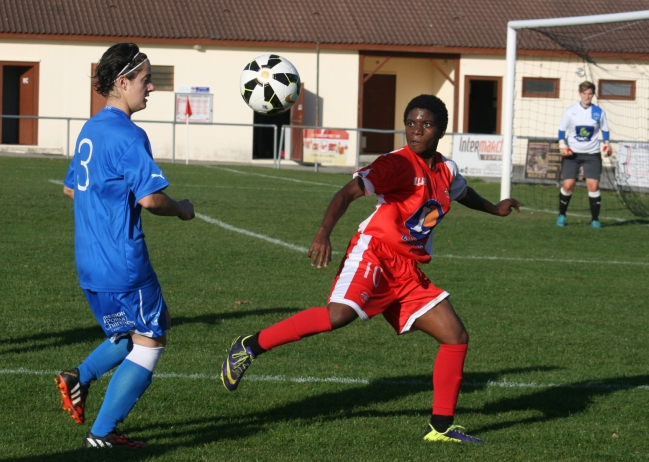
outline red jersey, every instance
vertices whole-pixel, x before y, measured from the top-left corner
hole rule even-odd
[[[377,207],[373,214],[360,224],[359,231],[380,240],[399,254],[422,263],[429,263],[432,253],[433,229],[443,218],[450,209],[452,201],[463,197],[466,191],[467,185],[454,162],[445,158],[441,153],[436,153],[435,166],[434,171],[416,154],[407,146],[379,157],[370,165],[355,172],[353,177],[360,176],[364,183],[366,195],[377,194]]]

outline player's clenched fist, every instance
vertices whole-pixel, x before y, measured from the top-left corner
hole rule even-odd
[[[560,155],[564,157],[565,157],[569,156],[573,154],[573,152],[566,143],[565,140],[560,140],[559,143]]]

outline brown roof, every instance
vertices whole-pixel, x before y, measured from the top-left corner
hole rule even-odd
[[[0,0],[0,37],[19,36],[23,38],[50,36],[59,39],[71,37],[175,40],[213,41],[224,45],[230,42],[278,42],[288,44],[314,44],[319,41],[324,46],[341,46],[356,49],[430,50],[453,49],[504,49],[506,45],[506,27],[509,20],[517,20],[616,13],[649,9],[649,0],[427,0],[119,0]],[[554,48],[551,41],[539,39],[523,39],[524,47],[539,48]],[[645,52],[649,51],[649,37],[641,40]],[[605,40],[602,47],[611,46]]]

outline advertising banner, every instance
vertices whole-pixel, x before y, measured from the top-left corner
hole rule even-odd
[[[303,139],[303,161],[306,162],[333,165],[347,165],[347,154],[349,147],[349,133],[344,130],[305,129]]]
[[[462,175],[469,177],[501,177],[502,163],[503,135],[498,135],[464,134],[453,136],[452,158],[458,166]]]
[[[546,140],[538,140],[530,139],[528,143],[528,149],[526,158],[525,173],[525,178],[546,179],[555,180],[559,179],[561,170],[561,157],[559,149],[558,141],[551,142]]]

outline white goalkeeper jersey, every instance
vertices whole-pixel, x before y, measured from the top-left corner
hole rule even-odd
[[[566,141],[571,150],[576,153],[600,153],[600,147],[599,132],[609,132],[606,116],[605,112],[598,106],[592,104],[585,109],[579,102],[569,106],[564,113],[559,126],[560,133],[565,132]],[[606,141],[609,136],[605,136]]]

